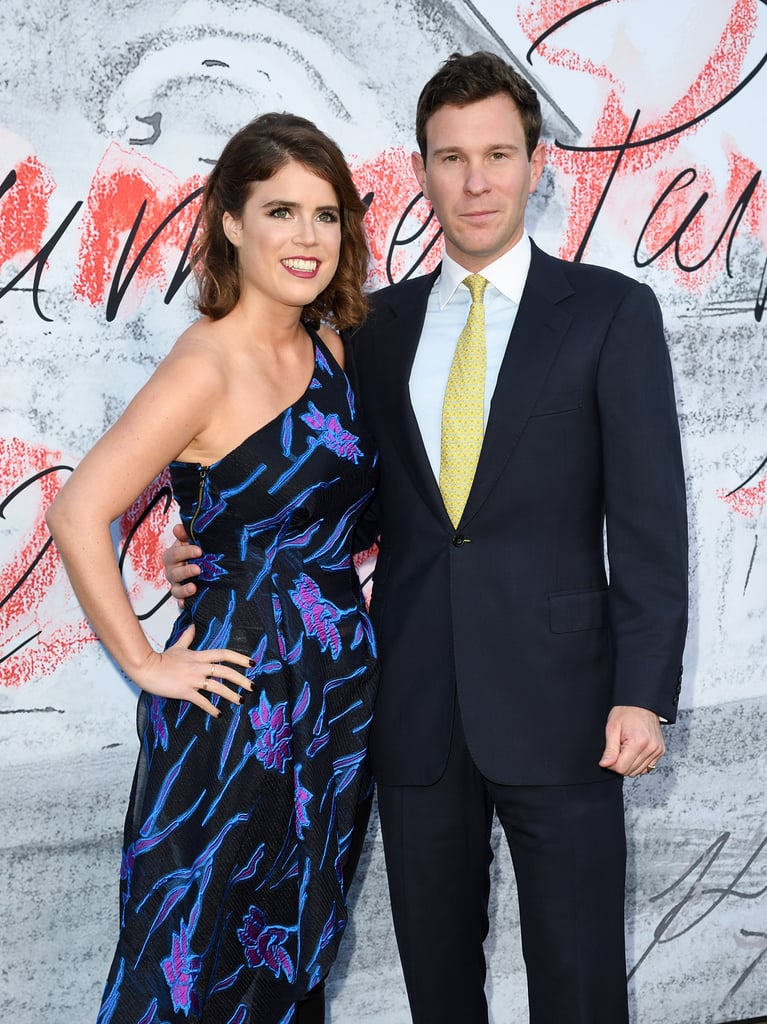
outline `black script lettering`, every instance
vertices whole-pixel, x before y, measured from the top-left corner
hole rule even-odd
[[[130,232],[121,252],[107,299],[106,310],[106,318],[109,323],[114,320],[126,291],[141,263],[162,232],[182,210],[202,194],[202,188],[197,188],[167,215],[153,232],[141,249],[123,277],[129,254],[146,211],[147,201],[142,202]],[[199,215],[196,219],[165,299],[168,304],[190,272],[190,266],[185,265],[190,248],[199,223]]]
[[[742,80],[720,99],[702,112],[684,122],[656,135],[638,139],[632,143],[630,148],[645,147],[671,138],[693,127],[725,106],[755,79],[767,62],[767,52]],[[596,0],[572,12],[556,22],[534,41],[527,53],[528,62],[532,64],[531,55],[545,39],[569,21],[602,5],[611,0]],[[557,142],[562,148],[575,151],[592,152],[612,150],[618,148],[617,144],[598,147],[565,146]]]
[[[763,469],[767,468],[767,457],[765,457],[753,472],[744,480],[729,492],[725,497],[730,497],[738,491],[747,486]]]
[[[45,469],[31,476],[15,488],[0,504],[0,519],[4,519],[6,510],[12,502],[16,498],[26,489],[40,479],[52,473],[63,471],[72,472],[73,466],[60,465]],[[52,538],[48,537],[29,565],[23,572],[19,579],[12,584],[10,590],[4,596],[0,595],[0,609],[20,589],[31,575],[52,544]]]
[[[166,515],[171,505],[173,498],[171,489],[167,485],[159,488],[142,511],[127,535],[118,559],[119,570],[122,576],[125,562],[128,555],[131,543],[154,509],[159,503],[165,501],[162,510]],[[166,594],[148,611],[142,613],[136,612],[139,621],[145,621],[157,612],[171,597],[171,593],[169,589]]]
[[[744,929],[740,929],[740,935],[744,938],[754,938],[764,940],[762,944],[761,949],[756,957],[744,970],[740,976],[727,993],[721,1005],[722,1005],[738,991],[760,963],[767,953],[767,933],[749,931]]]
[[[679,225],[657,251],[644,258],[640,258],[639,251],[646,233],[656,215],[670,194],[677,190],[686,189],[698,179],[697,171],[693,168],[688,168],[678,174],[663,192],[651,211],[641,230],[634,252],[634,262],[637,267],[648,266],[673,245],[675,262],[680,269],[688,273],[693,272],[701,268],[713,257],[729,230],[729,236],[726,253],[725,264],[728,276],[732,277],[730,260],[735,234],[761,177],[761,170],[755,173],[735,204],[717,240],[707,255],[703,256],[697,263],[684,264],[680,252],[680,244],[685,233],[708,202],[709,196],[708,191],[703,191]]]
[[[418,204],[424,197],[420,191],[407,205],[396,225],[387,254],[386,265],[386,275],[389,283],[396,283],[392,270],[393,257],[398,248],[413,244],[422,238],[430,227],[437,226],[432,236],[419,251],[413,263],[402,276],[399,280],[405,280],[411,277],[422,263],[442,235],[442,228],[437,224],[433,209],[429,210],[427,217],[414,233],[407,237],[399,237],[408,217]]]
[[[639,118],[641,111],[637,110],[631,123],[624,143],[618,149],[616,158],[591,218],[587,226],[574,258],[574,262],[580,262],[583,257],[587,244],[602,208],[608,192],[616,175],[619,166],[628,147]]]
[[[754,311],[755,321],[761,322],[767,302],[767,262],[765,262],[757,292],[757,296]]]
[[[52,318],[48,317],[42,312],[39,302],[39,296],[42,273],[51,254],[76,215],[82,205],[82,201],[77,201],[63,220],[58,228],[49,240],[19,273],[7,284],[0,288],[0,298],[15,288],[19,281],[23,279],[34,266],[35,270],[31,292],[34,309],[39,318],[46,322],[52,322]],[[3,183],[3,189],[10,178],[10,174]]]
[[[592,2],[586,4],[554,22],[547,30],[534,40],[526,55],[526,59],[529,64],[532,64],[532,54],[546,39],[567,23],[575,18],[607,3],[611,2],[611,0],[592,0]]]
[[[754,851],[737,871],[731,883],[723,887],[707,887],[704,882],[730,840],[731,832],[725,831],[715,839],[703,853],[664,891],[652,897],[650,902],[655,902],[686,886],[680,899],[662,918],[655,929],[652,940],[628,974],[630,980],[656,947],[674,941],[695,928],[713,912],[728,897],[749,901],[757,899],[767,893],[767,886],[751,892],[740,890],[738,885],[767,847],[767,839],[761,840]]]

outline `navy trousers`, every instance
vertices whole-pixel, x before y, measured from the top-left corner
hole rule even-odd
[[[378,787],[378,800],[395,930],[414,1024],[487,1024],[488,1014],[484,988],[486,969],[483,944],[488,932],[489,869],[492,856],[490,841],[493,812],[497,813],[509,845],[517,883],[523,953],[526,967],[531,1024],[628,1024],[624,928],[624,907],[626,851],[621,777],[606,775],[605,781],[584,785],[540,786],[502,786],[485,779],[473,763],[456,710],[449,760],[443,775],[433,786]]]

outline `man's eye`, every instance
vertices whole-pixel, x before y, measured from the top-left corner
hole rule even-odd
[[[496,152],[491,154],[491,158],[495,161],[502,160],[506,158],[506,153],[502,152]]]

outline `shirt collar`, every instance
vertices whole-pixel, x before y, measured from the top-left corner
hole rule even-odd
[[[502,294],[508,299],[516,304],[520,302],[531,260],[531,246],[529,237],[525,232],[518,242],[509,250],[482,269],[481,275]],[[438,299],[440,308],[444,308],[451,300],[457,288],[470,272],[445,253],[443,257],[438,287],[439,291]]]

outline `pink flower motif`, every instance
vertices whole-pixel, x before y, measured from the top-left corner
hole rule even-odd
[[[286,762],[291,759],[291,740],[292,734],[291,725],[286,714],[286,701],[272,707],[263,690],[259,703],[250,713],[251,723],[257,734],[255,746],[256,756],[267,770],[272,769],[284,774]]]
[[[330,648],[333,659],[337,658],[341,650],[341,637],[335,624],[341,617],[341,611],[331,602],[324,598],[317,583],[303,572],[295,581],[296,587],[288,593],[301,614],[307,635],[317,637],[323,651]]]
[[[279,978],[281,971],[291,984],[294,978],[294,966],[284,946],[289,934],[287,929],[278,925],[267,926],[263,913],[256,906],[252,906],[243,921],[243,926],[237,933],[243,947],[248,965],[253,968],[264,966]]]
[[[173,933],[171,954],[160,963],[171,992],[174,1009],[188,1014],[190,1009],[196,1014],[200,1013],[199,999],[194,986],[201,967],[201,958],[190,951],[187,927],[182,919],[179,933]]]
[[[320,433],[317,441],[342,458],[349,459],[356,464],[362,453],[356,443],[360,439],[342,427],[337,415],[333,413],[326,416],[320,412],[313,403],[309,402],[310,411],[300,418],[310,427]]]

